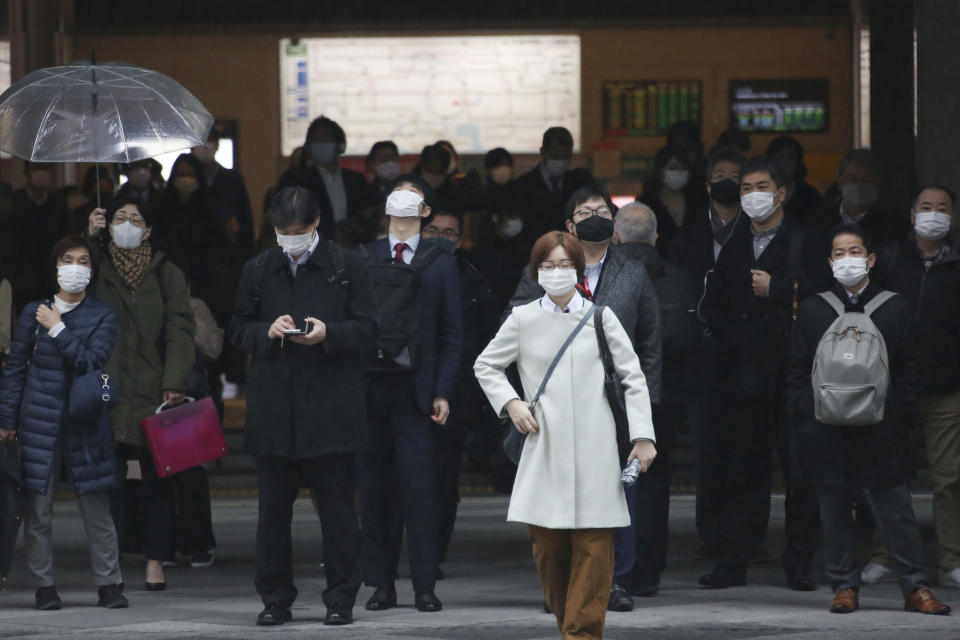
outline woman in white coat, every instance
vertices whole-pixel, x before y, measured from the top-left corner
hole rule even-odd
[[[531,273],[548,293],[542,298],[516,308],[475,363],[475,373],[491,405],[526,435],[507,520],[528,524],[535,560],[547,603],[554,614],[564,638],[601,638],[614,569],[613,529],[630,525],[630,520],[622,484],[614,418],[604,391],[604,371],[593,321],[593,304],[579,295],[575,285],[583,278],[584,254],[579,242],[572,234],[556,231],[545,234],[534,245],[530,265]],[[639,459],[641,471],[646,471],[656,455],[650,404],[644,376],[628,336],[613,313],[604,309],[602,320],[616,370],[623,380],[632,449],[630,459]],[[591,316],[567,349],[547,383],[533,414],[508,381],[504,370],[516,362],[526,398],[533,398],[557,352],[587,313]]]

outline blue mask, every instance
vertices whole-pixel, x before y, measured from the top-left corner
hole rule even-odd
[[[311,155],[318,164],[324,165],[332,163],[336,158],[336,143],[332,142],[314,142],[309,145]]]

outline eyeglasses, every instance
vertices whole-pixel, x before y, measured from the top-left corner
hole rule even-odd
[[[437,227],[433,225],[429,225],[423,228],[424,233],[430,237],[444,236],[443,237],[448,240],[455,241],[460,238],[460,233],[452,229],[441,230]]]
[[[575,268],[575,263],[571,260],[563,260],[557,263],[546,261],[541,263],[538,267],[538,271],[550,271],[558,268],[567,269]]]
[[[612,214],[609,208],[605,207],[599,207],[601,208],[594,209],[582,208],[575,211],[573,216],[576,218],[585,218],[597,215],[604,217],[612,217]]]
[[[137,226],[141,225],[145,225],[145,220],[140,214],[136,214],[116,213],[113,218],[113,224],[121,224],[128,221]]]

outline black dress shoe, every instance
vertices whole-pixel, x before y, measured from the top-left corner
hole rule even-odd
[[[415,604],[417,609],[422,612],[438,612],[442,610],[442,605],[440,601],[433,592],[422,592],[415,595]]]
[[[608,602],[608,610],[615,612],[627,612],[632,611],[634,607],[634,603],[629,593],[625,587],[619,584],[614,584],[611,590]]]
[[[798,571],[794,572],[788,573],[786,579],[786,583],[789,589],[796,591],[815,591],[817,588],[816,584],[809,574],[805,572]]]
[[[643,597],[653,597],[658,594],[659,586],[657,585],[636,585],[629,590],[630,596]]]
[[[351,608],[334,602],[328,609],[325,617],[324,624],[328,626],[340,626],[352,624],[354,621]]]
[[[149,592],[157,592],[166,590],[166,582],[145,582],[145,590]]]
[[[394,584],[389,586],[377,587],[374,593],[366,603],[365,608],[371,611],[383,611],[397,606],[397,594]]]
[[[436,571],[435,578],[437,580],[444,580],[445,578],[445,574],[441,567],[439,566],[438,566]]]
[[[258,616],[257,621],[257,626],[278,626],[286,623],[292,621],[292,615],[289,607],[273,603],[268,605]]]
[[[54,585],[38,588],[35,595],[35,609],[45,611],[60,610],[62,607],[62,602]]]
[[[128,601],[123,594],[118,584],[101,586],[98,589],[98,606],[110,609],[128,608],[129,604]]]
[[[745,569],[736,569],[720,565],[714,568],[712,572],[702,575],[699,580],[699,584],[710,589],[720,589],[738,586],[744,586],[746,583],[746,573]]]

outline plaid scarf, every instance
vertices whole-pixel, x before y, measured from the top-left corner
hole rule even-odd
[[[121,249],[111,240],[108,249],[112,264],[131,292],[135,291],[152,259],[152,248],[148,239],[144,239],[136,249]]]

